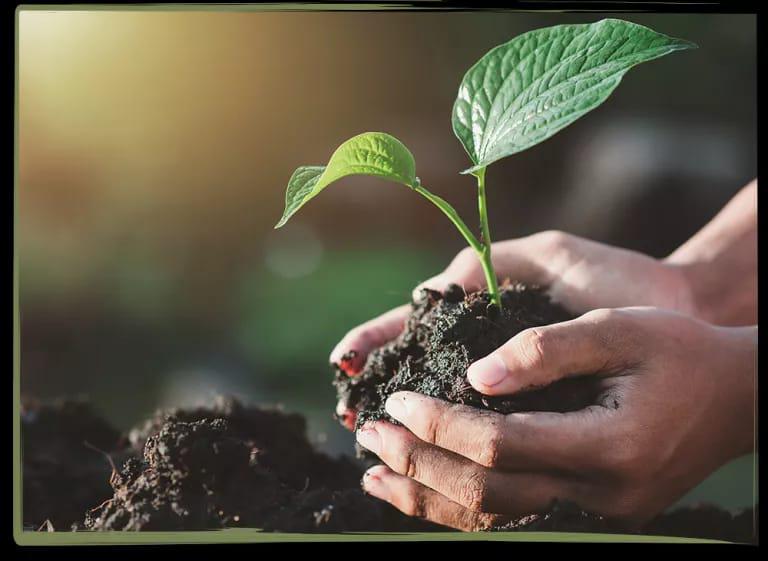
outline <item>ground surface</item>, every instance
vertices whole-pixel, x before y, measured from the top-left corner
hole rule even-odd
[[[274,531],[327,532],[375,530],[418,530],[430,527],[424,522],[406,518],[391,507],[365,495],[360,488],[361,467],[348,458],[335,459],[314,450],[307,439],[304,417],[270,409],[246,406],[233,399],[221,399],[210,407],[160,412],[129,435],[135,454],[113,478],[114,497],[86,514],[85,527],[92,530],[194,530],[229,527],[256,527]]]

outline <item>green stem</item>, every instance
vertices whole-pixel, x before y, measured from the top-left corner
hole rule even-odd
[[[485,174],[486,168],[483,167],[475,173],[478,181],[478,205],[481,233],[479,254],[481,265],[483,269],[492,303],[501,308],[501,301],[498,283],[491,258],[491,247],[492,243],[490,235],[487,207],[485,184]]]
[[[481,232],[481,240],[477,239],[458,214],[456,210],[445,200],[429,191],[418,182],[411,188],[426,198],[441,210],[454,225],[477,254],[485,275],[492,304],[501,308],[501,300],[496,275],[491,260],[491,244],[487,213],[487,207],[485,191],[485,167],[477,172],[478,183],[479,209]]]
[[[482,251],[482,245],[463,221],[456,211],[447,201],[432,193],[419,184],[412,188],[438,207],[457,228],[468,243],[479,255]]]

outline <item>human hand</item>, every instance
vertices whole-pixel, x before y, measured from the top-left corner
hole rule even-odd
[[[444,402],[412,392],[394,393],[386,403],[387,412],[405,426],[379,421],[363,426],[357,433],[358,443],[378,455],[386,465],[371,468],[362,479],[366,490],[407,513],[463,530],[480,530],[522,515],[544,511],[554,498],[572,500],[586,510],[613,518],[633,528],[652,518],[726,461],[753,450],[757,327],[717,327],[680,314],[649,307],[592,311],[570,321],[523,331],[495,352],[471,365],[467,376],[476,389],[488,395],[512,394],[571,376],[593,374],[601,377],[604,390],[597,404],[579,411],[566,413],[541,412],[502,414]]]
[[[492,258],[498,275],[526,283],[547,286],[550,297],[576,315],[597,308],[646,305],[675,310],[696,316],[687,281],[680,267],[635,252],[613,247],[556,231],[548,231],[522,238],[495,243],[492,247]],[[394,309],[353,329],[340,341],[331,354],[330,361],[339,366],[351,376],[362,371],[368,353],[393,339],[401,332],[410,311],[409,304]],[[421,284],[414,290],[413,299],[418,299],[422,288],[444,291],[450,284],[462,285],[466,291],[473,291],[485,286],[483,271],[473,250],[466,248],[457,255],[445,271]],[[355,413],[341,401],[337,406],[337,414],[349,429],[354,427]]]

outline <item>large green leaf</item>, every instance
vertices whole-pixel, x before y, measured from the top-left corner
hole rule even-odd
[[[365,175],[381,177],[414,188],[418,181],[415,175],[415,162],[411,153],[399,140],[385,133],[375,132],[367,132],[356,136],[348,140],[336,149],[326,166],[303,166],[298,168],[290,178],[286,192],[286,203],[283,216],[274,228],[280,228],[306,203],[334,181],[350,175]]]
[[[453,129],[475,165],[464,173],[474,172],[500,159],[526,149],[550,137],[605,101],[620,82],[625,73],[635,65],[680,50],[697,47],[693,43],[661,34],[641,25],[614,19],[605,19],[592,24],[560,25],[527,32],[489,51],[466,74],[461,84],[453,110]]]

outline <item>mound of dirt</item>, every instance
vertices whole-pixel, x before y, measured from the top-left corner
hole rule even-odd
[[[131,432],[130,439],[135,450],[142,450],[141,456],[129,459],[112,480],[113,498],[86,513],[85,528],[92,530],[196,530],[231,527],[246,527],[295,532],[386,531],[415,531],[432,526],[424,522],[407,518],[386,504],[366,496],[359,487],[362,468],[347,458],[334,459],[314,450],[306,437],[304,418],[274,410],[245,406],[233,399],[221,399],[210,408],[159,412],[142,427]]]

